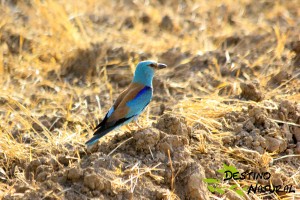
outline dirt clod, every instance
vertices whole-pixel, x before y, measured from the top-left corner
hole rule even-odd
[[[136,144],[135,146],[137,150],[142,150],[148,152],[149,150],[153,150],[155,146],[158,142],[160,139],[160,133],[158,130],[154,129],[145,129],[143,130],[137,131],[137,132],[133,134],[133,138],[136,140]]]
[[[285,143],[281,141],[283,140],[281,140],[276,138],[266,136],[265,139],[266,139],[267,149],[270,152],[281,152],[285,150],[286,149],[286,145],[284,145]]]
[[[102,190],[104,189],[104,185],[100,176],[96,174],[89,174],[84,176],[84,185],[88,187],[91,190]]]
[[[296,155],[297,154],[300,154],[300,142],[298,142],[296,146],[294,151]]]
[[[72,180],[73,182],[79,180],[82,176],[83,174],[81,169],[76,168],[72,168],[66,171],[66,173],[68,175],[66,175],[68,179]]]
[[[264,96],[262,92],[260,91],[260,87],[258,82],[250,82],[248,83],[241,83],[240,86],[242,91],[241,96],[243,98],[247,100],[258,101],[256,102],[263,100]]]
[[[132,17],[128,17],[124,20],[123,24],[123,28],[124,27],[128,29],[130,29],[134,28],[134,23]]]
[[[187,188],[187,193],[189,194],[189,198],[191,199],[198,200],[204,200],[209,199],[207,187],[202,180],[206,177],[205,176],[203,168],[199,165],[197,167],[190,175],[188,179]]]
[[[145,24],[147,24],[151,21],[151,17],[145,13],[144,12],[140,18],[140,21]]]
[[[285,81],[286,81],[292,76],[286,71],[281,71],[278,73],[269,80],[267,84],[268,87],[274,88],[278,86]]]
[[[95,44],[97,45],[92,45],[88,48],[81,48],[71,51],[67,57],[62,61],[61,67],[61,71],[60,73],[62,77],[72,78],[77,77],[85,77],[93,72],[93,69],[96,69],[97,59],[100,55],[102,50],[102,46],[99,44]]]
[[[248,0],[204,1],[176,0],[142,1],[132,0],[110,1],[105,0],[89,1],[39,1],[1,0],[0,5],[0,121],[0,199],[9,200],[45,199],[49,200],[126,199],[238,199],[242,199],[235,190],[228,189],[236,184],[246,188],[257,182],[263,185],[291,185],[296,189],[295,193],[280,192],[276,193],[261,192],[247,194],[246,199],[299,199],[300,137],[300,80],[299,76],[300,56],[299,28],[300,20],[298,1],[252,1]],[[167,69],[155,70],[153,81],[153,98],[139,118],[141,129],[131,123],[126,127],[122,126],[106,134],[91,148],[84,144],[93,134],[95,125],[99,124],[118,97],[132,81],[136,65],[143,60],[154,60],[168,65]],[[246,179],[225,181],[220,169],[226,165],[235,167],[240,172],[271,173],[271,178],[267,180]],[[220,188],[225,190],[211,192],[207,189]],[[206,183],[217,179],[216,183]],[[126,100],[133,98],[129,95]]]
[[[290,49],[297,54],[296,55],[294,58],[294,66],[299,67],[300,65],[300,41],[292,41],[290,44]]]
[[[189,142],[185,137],[173,135],[169,135],[167,136],[161,140],[157,146],[158,149],[163,152],[167,153],[168,150],[174,151],[176,149],[174,148],[182,147],[186,145],[188,145]]]
[[[190,129],[186,124],[186,122],[184,118],[180,117],[179,118],[175,116],[168,114],[164,114],[158,121],[155,125],[156,128],[169,134],[174,135],[186,136],[188,138],[190,134],[191,130]]]
[[[163,17],[159,25],[160,28],[164,30],[172,31],[174,27],[172,20],[170,17],[170,16],[167,15]]]
[[[14,31],[8,30],[3,31],[2,29],[2,33],[0,37],[0,41],[1,43],[4,42],[7,44],[9,51],[13,54],[18,54],[22,51],[25,51],[32,52],[33,46],[33,42],[32,40],[27,38],[20,34],[12,32]]]

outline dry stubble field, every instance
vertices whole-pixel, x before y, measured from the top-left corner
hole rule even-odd
[[[79,1],[53,0],[1,0],[0,5],[0,84],[0,199],[212,199],[300,199],[300,5],[299,0],[265,0],[261,1],[241,0],[204,0],[200,1],[184,0],[135,1],[131,0],[116,1],[94,0]],[[122,129],[110,133],[91,149],[86,149],[84,143],[93,133],[92,129],[104,115],[116,97],[130,82],[136,63],[147,58],[168,64],[168,68],[158,72],[154,80],[154,98],[145,113],[140,117],[139,122],[144,128],[139,131],[133,124],[130,131]],[[256,184],[256,180],[250,179],[225,181],[217,170],[222,168],[224,163],[236,167],[238,171],[269,172],[272,178],[257,180],[260,185],[292,185],[296,193],[279,192],[275,193],[259,192],[238,196],[236,189]],[[223,193],[219,191],[210,192],[203,178],[211,178],[222,180],[213,187],[226,188]],[[232,191],[228,188],[235,183],[237,188]]]

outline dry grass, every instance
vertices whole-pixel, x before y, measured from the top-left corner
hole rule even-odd
[[[275,100],[284,99],[299,102],[299,71],[286,81],[274,89],[268,90],[264,87],[273,74],[284,69],[293,73],[294,69],[286,67],[296,55],[285,47],[290,39],[299,33],[299,9],[295,8],[299,4],[299,0],[277,1],[272,7],[268,8],[269,1],[263,1],[258,4],[266,3],[266,8],[251,11],[247,6],[254,3],[250,0],[243,0],[185,1],[176,0],[167,2],[163,7],[159,2],[139,1],[106,1],[102,0],[70,1],[35,0],[20,2],[15,5],[5,0],[0,2],[0,73],[3,78],[0,81],[0,198],[14,192],[13,186],[18,182],[24,182],[34,188],[38,187],[26,181],[23,169],[10,170],[17,164],[24,165],[40,156],[55,158],[60,154],[76,153],[90,135],[96,119],[100,119],[118,93],[118,85],[109,78],[120,68],[109,71],[108,66],[130,65],[126,72],[130,77],[139,58],[135,55],[124,59],[118,58],[108,59],[104,52],[99,56],[96,66],[92,66],[97,75],[91,79],[89,75],[84,86],[69,83],[59,76],[53,79],[49,78],[52,72],[59,74],[61,65],[65,58],[78,49],[89,48],[91,43],[101,43],[103,49],[123,48],[125,52],[149,53],[155,59],[171,48],[180,48],[182,52],[188,51],[193,55],[202,55],[206,52],[219,49],[226,38],[237,35],[244,37],[251,35],[272,35],[269,46],[264,49],[264,53],[253,56],[255,49],[261,44],[247,46],[247,44],[231,48],[242,48],[237,56],[247,64],[250,69],[261,66],[260,73],[256,72],[251,75],[244,71],[243,80],[239,78],[240,70],[236,71],[236,79],[233,81],[222,75],[221,68],[216,59],[209,68],[212,77],[219,82],[218,87],[206,88],[193,81],[202,77],[202,72],[195,72],[193,77],[187,81],[177,77],[164,80],[167,85],[174,90],[181,91],[192,84],[202,95],[191,90],[179,101],[166,90],[167,96],[177,103],[172,107],[172,113],[179,116],[184,116],[190,126],[199,125],[210,134],[201,138],[197,151],[205,154],[209,148],[206,138],[221,141],[223,136],[233,134],[222,130],[223,126],[219,119],[231,112],[240,112],[250,104],[271,110],[279,108]],[[239,83],[251,79],[259,79],[266,99],[259,103],[230,98],[241,93]],[[259,162],[246,157],[247,152],[240,148],[237,150],[223,147],[223,153],[238,160],[248,162],[255,166],[268,166],[271,160],[280,156],[265,154],[259,156]],[[127,172],[119,172],[130,174],[129,179],[115,184],[126,185],[133,193],[140,177],[157,170],[158,165],[144,169],[136,165]],[[173,31],[161,31],[159,27],[161,20],[164,15],[170,15],[174,27]],[[149,112],[160,104],[154,101],[148,111],[148,115],[143,115],[140,119],[142,125],[149,125],[151,116]],[[2,40],[8,34],[16,36],[11,47]],[[127,16],[134,22],[134,28],[124,28],[124,20]],[[233,86],[227,96],[220,96],[218,92],[227,86]],[[165,199],[179,199],[171,187]],[[151,20],[147,25],[139,20],[143,14],[150,16]],[[292,184],[299,185],[299,173],[290,178]],[[173,70],[172,66],[160,76],[164,77]],[[180,64],[185,64],[192,60],[192,57],[182,60]],[[231,61],[230,53],[226,53],[227,62]],[[241,64],[232,62],[232,69]],[[254,199],[263,199],[263,196],[253,196]],[[12,53],[10,48],[14,48],[19,53]],[[288,122],[280,122],[298,126]],[[153,175],[154,179],[161,179]],[[30,48],[26,45],[30,42]]]

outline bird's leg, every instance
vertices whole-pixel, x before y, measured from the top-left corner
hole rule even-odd
[[[138,124],[137,120],[134,121],[134,122],[137,127],[138,125],[139,130],[140,129],[144,128]]]
[[[128,124],[126,124],[125,126],[131,133],[132,130]]]
[[[140,129],[144,128],[138,124],[138,116],[134,117],[134,121],[133,119],[135,125]]]

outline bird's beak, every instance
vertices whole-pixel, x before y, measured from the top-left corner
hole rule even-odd
[[[157,65],[158,69],[162,69],[167,67],[167,65],[162,63],[158,63]]]

